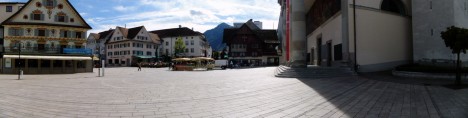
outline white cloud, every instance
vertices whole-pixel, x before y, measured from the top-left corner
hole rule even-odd
[[[233,22],[244,22],[250,19],[254,19],[256,21],[262,21],[265,29],[269,29],[273,28],[273,24],[276,25],[280,12],[280,7],[277,3],[277,0],[172,0],[168,1],[154,0],[139,0],[139,4],[132,6],[115,6],[114,9],[121,12],[120,14],[110,18],[96,18],[88,19],[89,22],[95,25],[95,31],[100,30],[107,30],[110,28],[115,28],[116,25],[122,26],[127,24],[127,27],[132,27],[144,25],[149,30],[154,30],[178,27],[179,24],[185,27],[194,28],[194,30],[202,32],[215,27],[219,23],[224,22],[232,25]],[[136,8],[145,8],[145,10],[141,10]],[[100,12],[111,12],[101,10]],[[111,27],[104,28],[107,26],[113,26]]]
[[[114,7],[114,11],[115,10],[122,12],[134,11],[136,8],[135,6],[130,6],[126,7],[126,6],[119,5],[119,6]]]

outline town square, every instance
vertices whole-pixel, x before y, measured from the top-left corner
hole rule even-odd
[[[468,118],[468,20],[468,0],[0,0],[0,118]]]
[[[16,80],[16,75],[1,75],[0,80],[0,117],[33,117],[37,118],[74,117],[93,118],[91,117],[119,118],[134,117],[139,118],[158,117],[256,117],[358,117],[453,117],[462,118],[467,116],[468,90],[454,90],[438,86],[439,81],[423,81],[430,84],[437,84],[432,86],[421,83],[409,82],[398,79],[390,79],[386,76],[363,76],[335,77],[323,79],[316,79],[276,78],[273,73],[276,68],[272,67],[265,68],[235,69],[206,71],[170,71],[166,68],[143,68],[141,72],[134,68],[107,68],[105,77],[98,77],[97,73],[91,73],[60,75],[25,75],[23,80]]]

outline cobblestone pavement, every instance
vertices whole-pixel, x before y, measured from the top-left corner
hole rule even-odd
[[[453,117],[468,118],[468,89],[453,90],[438,86],[425,86],[413,84],[406,84],[356,77],[312,79],[276,78],[272,75],[276,68],[261,68],[247,69],[186,72],[176,72],[168,71],[167,68],[155,69],[144,69],[138,73],[137,68],[110,68],[106,70],[106,77],[96,77],[97,73],[92,73],[65,75],[26,75],[23,80],[15,80],[17,75],[0,75],[0,117],[36,118],[73,117],[82,117],[86,118],[101,117],[119,118],[134,117],[138,118],[147,117],[221,117],[225,118],[236,117],[246,118],[251,117],[336,117],[419,117],[423,118],[436,117]]]

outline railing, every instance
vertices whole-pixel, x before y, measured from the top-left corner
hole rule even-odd
[[[31,53],[36,54],[40,53],[51,54],[60,54],[61,49],[59,48],[49,48],[45,47],[44,49],[40,49],[37,47],[24,47],[22,48],[21,49],[21,53]],[[5,52],[8,53],[18,53],[19,51],[20,50],[16,47],[5,47]]]

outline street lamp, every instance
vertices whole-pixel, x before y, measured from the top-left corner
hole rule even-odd
[[[23,72],[21,64],[21,52],[22,44],[21,46],[22,42],[16,42],[18,43],[15,43],[19,45],[18,50],[19,48],[19,55],[18,55],[19,57],[18,61],[19,71],[18,76],[18,80],[20,80],[22,75],[23,75]]]

